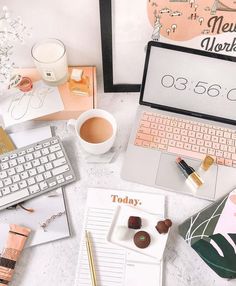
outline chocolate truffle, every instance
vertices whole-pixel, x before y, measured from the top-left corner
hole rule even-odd
[[[169,219],[165,219],[164,222],[168,228],[172,226],[172,221]]]
[[[142,222],[140,217],[132,216],[130,216],[128,222],[128,228],[133,229],[140,229],[142,225]]]
[[[134,244],[139,248],[143,248],[141,249],[148,247],[151,241],[150,235],[147,232],[143,231],[138,231],[135,235],[133,241],[134,239]]]
[[[165,223],[164,221],[159,221],[156,226],[157,231],[161,234],[163,234],[167,233],[169,228]]]

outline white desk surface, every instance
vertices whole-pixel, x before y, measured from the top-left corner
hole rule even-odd
[[[79,251],[83,218],[84,210],[84,206],[86,201],[87,187],[91,186],[98,187],[122,189],[122,190],[149,191],[156,192],[153,188],[124,181],[120,179],[120,172],[130,131],[138,104],[139,93],[131,94],[126,94],[100,94],[99,99],[98,106],[113,113],[118,122],[119,128],[116,144],[118,146],[122,145],[122,150],[115,162],[110,164],[87,164],[83,159],[81,155],[81,149],[75,136],[67,127],[65,121],[47,122],[30,122],[11,129],[13,131],[19,131],[24,129],[48,125],[55,126],[56,134],[60,136],[65,143],[65,147],[75,169],[79,177],[78,181],[66,187],[66,195],[71,225],[73,234],[71,238],[35,247],[24,251],[16,270],[11,286],[73,286]],[[236,286],[236,281],[227,281],[220,278],[212,271],[184,241],[177,233],[177,226],[188,217],[209,204],[209,202],[202,200],[169,192],[160,192],[166,195],[166,213],[168,217],[172,219],[173,223],[165,254],[164,265],[163,286]]]

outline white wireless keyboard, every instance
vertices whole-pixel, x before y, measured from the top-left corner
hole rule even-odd
[[[57,137],[53,137],[4,154],[0,156],[0,210],[37,196],[57,188],[75,181],[75,176],[62,144],[61,140]]]

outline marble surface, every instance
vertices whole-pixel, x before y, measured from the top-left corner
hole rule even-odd
[[[119,127],[116,146],[121,146],[121,150],[114,163],[106,164],[87,164],[84,159],[83,152],[73,132],[67,128],[66,122],[62,121],[54,122],[29,122],[13,128],[10,130],[17,131],[34,127],[44,126],[49,124],[55,127],[55,132],[63,139],[64,145],[71,160],[74,168],[78,176],[78,180],[74,183],[66,187],[66,199],[69,211],[69,216],[72,232],[71,238],[35,247],[24,251],[16,270],[11,286],[73,286],[74,282],[80,244],[82,225],[87,192],[87,187],[99,187],[110,188],[133,191],[150,191],[157,192],[153,188],[124,181],[120,179],[120,171],[131,128],[138,105],[138,99],[139,95],[137,94],[100,94],[98,103],[99,107],[109,111],[116,117]],[[166,195],[166,215],[172,219],[174,224],[171,231],[164,259],[163,282],[163,286],[229,286],[236,285],[236,281],[227,281],[220,278],[212,271],[184,241],[177,233],[177,226],[188,217],[209,204],[209,202],[202,200],[165,191],[159,191]]]

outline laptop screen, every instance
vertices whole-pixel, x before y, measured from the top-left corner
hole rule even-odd
[[[192,49],[151,42],[149,44],[145,66],[144,76],[141,91],[141,103],[179,112],[187,114],[195,115],[221,121],[236,120],[236,62],[236,58],[194,50]]]

